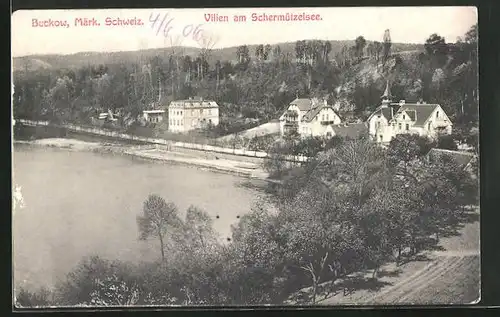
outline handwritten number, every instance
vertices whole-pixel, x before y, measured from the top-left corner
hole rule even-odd
[[[191,34],[193,27],[192,25],[186,25],[183,30],[183,34],[185,38],[186,37]],[[189,31],[187,33],[186,35],[186,31],[188,28],[189,26]]]
[[[193,32],[193,37],[195,41],[199,41],[200,40],[200,36],[202,36],[203,31],[202,27],[201,29],[202,24],[198,24],[200,25],[197,25]]]

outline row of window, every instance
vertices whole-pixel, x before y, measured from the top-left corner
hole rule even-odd
[[[181,116],[183,115],[183,111],[172,111],[170,112],[174,115],[181,115]],[[212,109],[208,109],[208,115],[211,115],[212,113]],[[191,115],[194,116],[195,114],[195,110],[191,110]],[[202,114],[204,109],[199,109],[199,113]]]
[[[169,125],[178,126],[184,125],[184,124],[183,120],[181,120],[169,119]],[[209,124],[213,124],[212,119],[208,119]],[[206,122],[204,118],[203,121],[204,122]],[[194,122],[193,123],[194,125]]]
[[[161,117],[150,117],[149,116],[148,121],[152,123],[157,123],[161,121],[160,118]]]
[[[183,125],[183,120],[179,120],[169,119],[169,125],[176,126],[176,125],[178,126]]]

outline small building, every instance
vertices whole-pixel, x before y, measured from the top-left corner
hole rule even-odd
[[[388,82],[384,93],[381,97],[382,101],[380,106],[371,114],[367,121],[370,136],[378,143],[388,144],[394,136],[404,133],[411,133],[432,138],[436,138],[441,134],[451,134],[452,130],[452,123],[442,108],[439,104],[428,104],[424,102],[412,103],[406,103],[404,99],[396,103],[392,103]]]
[[[473,164],[477,164],[477,156],[473,153],[462,151],[456,151],[436,148],[432,148],[427,155],[427,159],[431,162],[436,162],[443,161],[447,159],[451,160],[457,163],[461,167],[465,170],[471,172],[473,171]]]
[[[290,134],[296,133],[303,137],[317,137],[315,136],[329,137],[333,136],[333,130],[332,125],[337,125],[341,123],[341,119],[334,110],[332,106],[328,104],[326,100],[320,101],[315,98],[311,99],[307,98],[297,98],[292,101],[279,119],[280,121],[280,133],[282,136]]]
[[[187,132],[192,130],[205,128],[211,126],[217,126],[219,123],[219,106],[215,101],[209,100],[205,100],[201,97],[195,98],[192,97],[186,100],[179,100],[171,102],[168,109],[168,131],[178,133]]]
[[[153,123],[159,123],[163,121],[163,117],[165,112],[164,110],[157,109],[155,110],[144,110],[143,113],[143,118],[146,122]]]

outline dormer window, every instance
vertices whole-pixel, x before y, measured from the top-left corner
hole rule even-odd
[[[406,119],[406,117],[403,113],[403,115],[402,117],[404,121]]]

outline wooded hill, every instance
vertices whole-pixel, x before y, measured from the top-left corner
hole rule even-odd
[[[56,54],[38,55],[30,55],[13,58],[13,70],[15,71],[28,69],[32,71],[38,69],[47,69],[78,68],[90,65],[111,64],[119,62],[130,63],[135,63],[141,60],[145,61],[156,56],[167,58],[173,54],[188,55],[192,57],[199,56],[202,50],[201,48],[182,46],[150,49],[131,51],[109,52],[81,52],[73,54],[63,55]],[[211,57],[209,63],[212,67],[216,60],[225,61],[236,61],[236,54],[238,47],[227,47],[229,48],[214,49],[211,53]],[[393,43],[393,51],[396,52],[402,51],[423,50],[423,44],[418,44]],[[331,45],[331,57],[341,51],[344,46],[350,46],[354,45],[354,41],[330,41]],[[279,46],[284,54],[290,54],[290,56],[295,56],[295,43],[290,42],[286,43],[280,43],[271,45],[272,48]],[[249,45],[248,47],[251,52],[255,51],[257,45]]]
[[[430,35],[423,46],[408,44],[391,44],[390,38],[383,43],[366,41],[361,35],[352,42],[299,41],[277,45],[242,46],[214,51],[190,49],[179,51],[174,49],[113,53],[82,53],[65,56],[34,56],[24,60],[23,68],[14,72],[14,113],[15,117],[54,119],[79,123],[89,123],[99,112],[109,110],[122,113],[120,126],[126,126],[161,97],[160,104],[163,108],[173,100],[197,96],[217,101],[221,107],[220,136],[235,131],[232,127],[236,124],[242,129],[241,120],[250,119],[261,123],[277,119],[295,97],[313,97],[324,98],[337,107],[342,118],[365,119],[378,103],[388,80],[395,100],[423,101],[440,104],[456,125],[477,125],[478,115],[477,82],[477,27],[473,26],[461,41],[446,43],[445,39],[437,34]],[[52,67],[30,71],[30,60],[38,60],[38,64]]]

